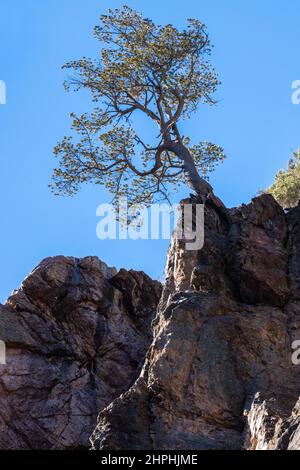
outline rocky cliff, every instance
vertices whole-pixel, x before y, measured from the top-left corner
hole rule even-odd
[[[205,245],[199,252],[186,251],[183,243],[174,239],[168,255],[165,284],[157,315],[153,323],[154,340],[147,353],[141,374],[131,388],[114,401],[100,413],[97,427],[91,438],[93,449],[300,449],[300,367],[292,363],[292,343],[300,337],[300,207],[285,213],[271,196],[264,195],[241,207],[228,210],[207,205],[205,216]]]
[[[46,259],[26,278],[19,290],[14,292],[5,305],[0,307],[0,339],[6,343],[6,365],[0,365],[0,449],[80,449],[89,447],[89,437],[95,427],[98,412],[131,386],[137,377],[151,341],[151,324],[161,293],[161,285],[141,272],[110,269],[96,257],[90,257],[82,259],[56,257]]]
[[[89,435],[94,449],[300,449],[300,366],[292,363],[292,343],[300,338],[300,207],[284,212],[271,196],[264,195],[239,208],[227,209],[208,204],[205,211],[205,244],[201,251],[186,251],[184,242],[173,239],[168,255],[164,287],[141,272],[110,269],[96,258],[77,259],[60,257],[45,259],[0,309],[0,338],[7,344],[7,365],[0,367],[0,448],[19,448],[26,449],[49,448],[75,449],[89,447]]]

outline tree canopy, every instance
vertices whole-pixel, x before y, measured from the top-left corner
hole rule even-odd
[[[207,181],[209,173],[225,158],[222,148],[210,142],[202,142],[192,145],[188,136],[182,135],[179,128],[181,120],[190,118],[200,104],[215,105],[213,96],[219,84],[216,72],[210,62],[212,48],[205,25],[198,20],[192,19],[187,20],[187,28],[181,31],[171,25],[160,26],[125,5],[122,9],[110,10],[100,17],[100,24],[95,27],[94,34],[101,44],[100,55],[95,59],[85,58],[71,61],[64,65],[65,69],[72,71],[73,75],[65,84],[66,89],[88,89],[96,106],[93,111],[79,116],[71,114],[73,121],[72,127],[77,137],[65,137],[56,146],[54,152],[59,161],[58,167],[54,170],[51,187],[54,193],[73,195],[83,183],[92,183],[106,186],[114,196],[116,202],[120,196],[126,195],[131,203],[142,203],[147,204],[169,198],[183,180],[197,193],[207,198],[212,192],[212,188]],[[157,136],[150,143],[145,141],[145,136],[137,132],[135,124],[140,112],[157,128]]]
[[[281,170],[276,174],[274,183],[265,191],[269,193],[284,207],[287,208],[295,207],[298,203],[300,199],[300,149],[296,150],[298,151],[292,153],[291,157],[288,163],[288,168],[285,170]]]

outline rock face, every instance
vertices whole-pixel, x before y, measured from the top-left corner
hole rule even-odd
[[[46,259],[27,277],[19,290],[14,292],[5,305],[0,307],[0,339],[6,343],[6,365],[0,365],[0,449],[77,449],[89,447],[89,437],[95,426],[98,412],[131,386],[138,375],[152,336],[150,327],[161,293],[161,285],[141,272],[110,269],[96,257],[90,257],[82,259],[56,257]]]
[[[93,449],[230,449],[269,450],[300,449],[300,364],[300,303],[300,206],[285,213],[271,196],[264,195],[239,208],[229,209],[208,202],[205,211],[205,244],[200,251],[188,251],[184,242],[173,239],[168,255],[164,288],[141,272],[112,269],[95,257],[81,259],[58,257],[46,259],[33,271],[0,309],[0,340],[6,343],[6,365],[0,364],[0,449],[75,449],[88,448],[90,434]],[[298,341],[299,352],[293,350],[294,341]],[[198,201],[186,200],[184,204]]]
[[[133,385],[99,414],[98,425],[91,438],[93,449],[300,449],[300,365],[294,365],[292,359],[292,343],[300,338],[300,207],[285,213],[270,195],[263,195],[236,209],[222,209],[208,204],[205,211],[205,244],[201,251],[187,251],[183,242],[174,239],[171,245],[166,266],[166,280],[157,315],[153,323],[154,338],[140,375]]]

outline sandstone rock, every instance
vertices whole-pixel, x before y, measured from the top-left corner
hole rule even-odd
[[[137,377],[147,349],[151,341],[151,324],[161,292],[161,284],[140,272],[122,270],[118,273],[93,256],[82,259],[61,257],[47,258],[26,278],[19,290],[14,292],[5,305],[0,307],[0,338],[7,344],[7,365],[0,365],[0,449],[77,449],[89,447],[89,437],[96,424],[97,413],[123,392],[127,390]],[[134,287],[134,298],[130,297]]]
[[[114,401],[99,414],[98,424],[91,438],[93,449],[296,449],[300,449],[300,367],[292,364],[292,342],[300,337],[300,207],[285,213],[270,195],[263,195],[236,209],[225,209],[209,204],[205,216],[205,244],[201,251],[187,251],[181,241],[173,239],[169,251],[166,269],[166,279],[157,316],[153,323],[154,340],[147,353],[144,365],[139,377],[131,388]]]

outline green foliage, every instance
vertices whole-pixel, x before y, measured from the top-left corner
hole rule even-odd
[[[295,207],[298,203],[300,199],[300,148],[298,151],[293,153],[289,161],[287,170],[281,170],[276,174],[274,183],[271,186],[266,192],[271,193],[274,197],[283,207],[288,208]]]
[[[224,157],[223,150],[216,145],[205,142],[191,146],[188,138],[179,134],[178,126],[179,118],[189,118],[201,103],[216,104],[212,96],[218,85],[217,75],[209,61],[211,47],[206,28],[200,21],[189,18],[187,28],[181,32],[172,25],[160,26],[125,5],[122,9],[111,10],[100,18],[100,24],[93,29],[95,36],[103,46],[97,59],[84,58],[67,63],[64,67],[76,74],[65,84],[66,90],[87,88],[98,106],[90,115],[77,116],[72,113],[73,123],[72,127],[79,139],[65,137],[55,148],[54,152],[60,163],[54,171],[51,187],[55,194],[73,194],[77,192],[81,184],[89,182],[102,185],[109,189],[116,199],[122,195],[128,196],[131,203],[143,202],[147,204],[163,199],[168,199],[168,194],[177,189],[184,176],[183,163],[177,148],[188,148],[198,170],[206,177]],[[150,146],[134,131],[133,115],[140,111],[158,126],[159,134],[156,142]]]

